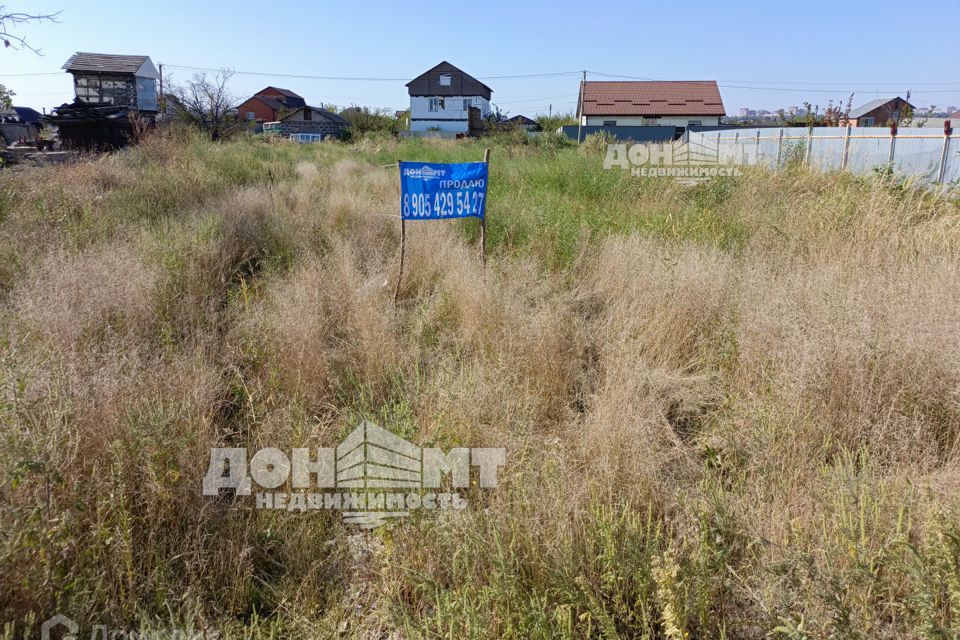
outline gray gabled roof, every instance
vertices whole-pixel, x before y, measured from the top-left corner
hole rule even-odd
[[[291,117],[300,111],[305,109],[309,109],[320,114],[323,117],[337,124],[350,124],[346,119],[339,115],[330,111],[317,107],[306,105],[306,106],[298,108],[293,111],[282,118],[281,121]]]
[[[898,96],[893,97],[879,98],[866,103],[852,110],[849,114],[849,118],[856,119],[892,101],[896,100]]]
[[[67,71],[82,71],[106,73],[125,73],[136,74],[145,63],[150,61],[149,56],[105,54],[95,53],[77,52],[66,61],[62,68]],[[149,66],[152,68],[152,61]]]

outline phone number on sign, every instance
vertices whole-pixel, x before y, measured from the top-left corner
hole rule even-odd
[[[403,217],[428,217],[432,216],[447,217],[462,217],[480,215],[483,210],[484,193],[477,191],[446,191],[433,194],[403,194]]]

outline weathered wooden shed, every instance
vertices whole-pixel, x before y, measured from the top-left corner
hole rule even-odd
[[[66,148],[112,148],[125,145],[133,134],[134,122],[137,118],[147,126],[153,126],[158,109],[157,86],[159,74],[148,56],[123,55],[77,52],[61,67],[73,76],[75,99],[73,103],[61,105],[47,121],[59,128],[61,141]]]

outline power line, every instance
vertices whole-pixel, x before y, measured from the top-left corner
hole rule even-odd
[[[322,76],[295,74],[274,73],[226,69],[236,75],[245,75],[305,79],[328,80],[353,81],[399,81],[410,80],[405,78],[371,77],[352,77]],[[207,71],[214,72],[221,71],[221,69],[169,64],[165,64],[163,66],[169,68],[181,69],[199,71]]]
[[[572,93],[564,93],[566,94],[553,95],[535,96],[527,98],[503,100],[492,100],[495,104],[501,105],[540,101],[543,102],[550,100],[565,98],[572,98]]]
[[[890,86],[895,87],[929,85],[957,85],[957,81],[907,81],[893,82],[889,81],[883,82],[857,82],[853,81],[845,82],[799,81],[780,81],[719,79],[715,82],[723,83],[781,84],[790,85],[834,85],[842,87],[861,86]],[[651,81],[670,81],[666,78],[656,78],[616,74],[594,71],[589,71],[590,74],[606,77]]]
[[[747,84],[727,84],[738,82],[753,82],[758,85],[771,84],[777,81],[748,81],[718,80],[718,86],[728,89],[833,94],[850,92],[877,95],[890,93],[889,90],[856,89],[855,86],[889,86],[894,87],[929,86],[940,86],[954,84],[950,82],[909,82],[895,83],[891,82],[879,83],[857,82],[820,82],[780,81],[779,84],[788,85],[806,84],[837,85],[838,89],[828,89],[815,87],[777,86],[758,86]],[[236,70],[231,70],[238,75],[336,81],[383,82],[404,82],[409,78],[358,76],[327,76]],[[499,80],[580,75],[580,71],[563,71],[540,73],[487,76],[477,77],[481,80]],[[594,76],[632,80],[655,81],[659,79],[642,76],[636,76],[595,71],[586,72]],[[61,72],[42,72],[36,73],[1,74],[0,77],[21,77],[60,76]],[[923,89],[911,93],[914,95],[937,93],[960,93],[960,87],[950,89]],[[182,65],[164,64],[169,68],[197,71],[206,71],[215,72],[221,69]],[[534,97],[523,101],[534,101]]]
[[[409,81],[409,78],[386,77],[360,77],[338,76],[321,76],[301,74],[292,74],[237,70],[229,70],[236,75],[244,75],[306,79],[341,81],[388,81],[392,82]],[[540,77],[553,77],[580,73],[572,70],[572,72],[557,72],[492,76],[482,76],[476,79],[483,80],[508,79],[518,79]],[[219,69],[170,64],[164,64],[164,67],[199,71],[221,71]]]
[[[481,76],[476,79],[482,80],[507,79],[519,79],[539,77],[547,77],[571,75],[577,75],[582,72],[577,71],[568,71],[564,72],[541,73],[531,74],[510,75],[498,76]]]
[[[0,74],[0,77],[25,77],[48,76],[62,76],[64,72],[45,72],[43,73],[27,73],[5,74]]]

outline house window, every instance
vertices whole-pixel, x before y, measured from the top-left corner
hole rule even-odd
[[[443,110],[444,106],[444,102],[442,98],[429,98],[428,105],[428,110],[432,112]]]
[[[868,127],[872,127],[875,123],[875,119],[872,117],[861,117],[858,122],[859,126]]]
[[[692,127],[693,126],[701,126],[703,121],[699,120],[691,120],[689,121],[688,122],[688,126]]]
[[[898,111],[892,111],[891,115],[891,119],[894,123],[899,121],[900,112]]]
[[[657,119],[655,118],[644,117],[642,121],[643,126],[656,126],[657,124]]]
[[[439,76],[439,80],[440,86],[451,86],[451,74],[444,73]]]
[[[250,111],[246,112],[246,119],[249,120],[253,120],[257,117],[256,116],[255,112]]]
[[[616,126],[618,121],[614,120],[604,120],[603,122],[603,126],[608,127]]]
[[[312,119],[312,110],[308,109],[304,109],[303,112],[303,120],[306,121],[311,121]]]
[[[464,98],[466,99],[463,99],[463,111],[468,111],[469,109],[472,105],[472,100],[468,98]]]

